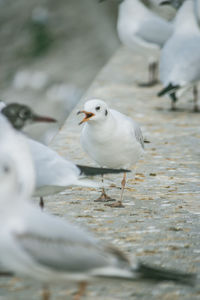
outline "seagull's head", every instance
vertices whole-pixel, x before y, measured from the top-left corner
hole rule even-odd
[[[109,109],[107,105],[104,101],[98,99],[94,99],[94,100],[87,101],[84,106],[84,109],[79,111],[78,112],[77,114],[85,113],[85,116],[81,122],[80,121],[79,125],[85,122],[98,122],[105,121],[108,117],[109,113]]]
[[[12,103],[7,105],[1,110],[1,111],[4,116],[8,119],[14,128],[19,130],[23,128],[26,125],[31,123],[40,122],[56,122],[56,120],[52,118],[44,116],[41,116],[34,113],[31,108],[28,107],[28,106],[17,103]]]

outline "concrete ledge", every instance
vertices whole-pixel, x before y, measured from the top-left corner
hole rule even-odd
[[[157,86],[153,88],[142,89],[137,86],[136,82],[147,78],[147,59],[136,55],[125,49],[121,48],[99,74],[86,94],[72,113],[61,130],[52,143],[52,147],[63,155],[72,159],[77,162],[94,164],[81,149],[79,139],[81,130],[76,113],[86,100],[96,97],[106,100],[110,106],[134,118],[142,127],[144,135],[152,142],[146,146],[146,154],[136,167],[136,177],[129,175],[128,187],[125,192],[125,209],[111,209],[93,202],[98,195],[96,190],[73,188],[72,192],[68,191],[72,199],[77,201],[71,206],[66,205],[67,212],[82,223],[86,224],[91,229],[99,232],[101,237],[113,241],[127,251],[148,262],[188,271],[200,271],[199,249],[200,203],[199,199],[200,185],[200,164],[199,155],[200,150],[199,114],[192,113],[193,105],[188,99],[191,94],[187,95],[176,104],[180,111],[171,112],[169,99],[157,98],[156,95],[162,86]],[[138,299],[188,299],[197,296],[193,290],[171,285],[166,287],[162,285],[154,286],[150,295],[146,286],[136,288],[135,283],[133,288],[118,291],[113,287],[112,292],[113,296],[105,299]],[[119,198],[119,190],[120,176],[109,176],[113,186],[109,192],[114,197]],[[100,291],[96,294],[104,300],[105,294]]]
[[[152,142],[146,146],[146,154],[136,166],[136,178],[134,172],[130,175],[124,197],[125,209],[113,209],[92,201],[97,198],[99,192],[94,189],[73,187],[67,190],[65,194],[46,198],[46,209],[54,213],[87,227],[101,238],[110,241],[131,255],[135,254],[136,258],[154,264],[185,271],[200,272],[199,244],[200,210],[199,194],[200,190],[200,178],[199,174],[200,166],[199,154],[200,150],[199,115],[191,113],[192,105],[188,100],[188,96],[177,103],[181,111],[173,112],[169,111],[170,104],[168,99],[159,99],[155,96],[160,87],[148,89],[141,89],[136,85],[136,81],[147,79],[146,64],[147,60],[126,50],[121,48],[99,74],[86,94],[72,113],[57,136],[50,145],[62,155],[71,159],[75,162],[93,164],[82,150],[79,142],[80,130],[76,113],[86,100],[96,97],[106,100],[111,106],[132,117],[141,125],[145,136]],[[144,283],[108,282],[90,285],[85,299],[99,299],[103,300],[126,299],[149,299],[178,300],[199,299],[199,293],[194,289],[169,283],[156,285]],[[108,176],[111,186],[108,191],[111,196],[118,198],[120,193],[119,186],[122,176]],[[57,293],[53,299],[72,299]]]

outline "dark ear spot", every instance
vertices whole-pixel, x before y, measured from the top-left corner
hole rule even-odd
[[[108,112],[106,108],[105,112],[105,116],[107,116]]]
[[[9,173],[10,171],[10,167],[6,165],[4,167],[4,171],[5,173]]]

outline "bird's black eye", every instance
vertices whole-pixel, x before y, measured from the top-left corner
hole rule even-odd
[[[28,117],[30,113],[29,112],[28,110],[24,109],[19,112],[19,116],[22,118]]]
[[[100,106],[97,106],[95,109],[96,111],[100,110]]]

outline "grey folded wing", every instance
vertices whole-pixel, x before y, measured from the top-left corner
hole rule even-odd
[[[94,269],[103,267],[108,265],[107,259],[103,252],[98,246],[86,241],[84,242],[60,237],[57,238],[45,237],[41,235],[29,232],[26,232],[22,234],[15,234],[15,238],[20,246],[31,258],[36,263],[53,271],[62,272],[71,272],[86,273]]]
[[[141,129],[140,128],[138,124],[134,122],[133,127],[134,125],[134,132],[136,139],[140,144],[143,149],[144,149],[144,140]]]

